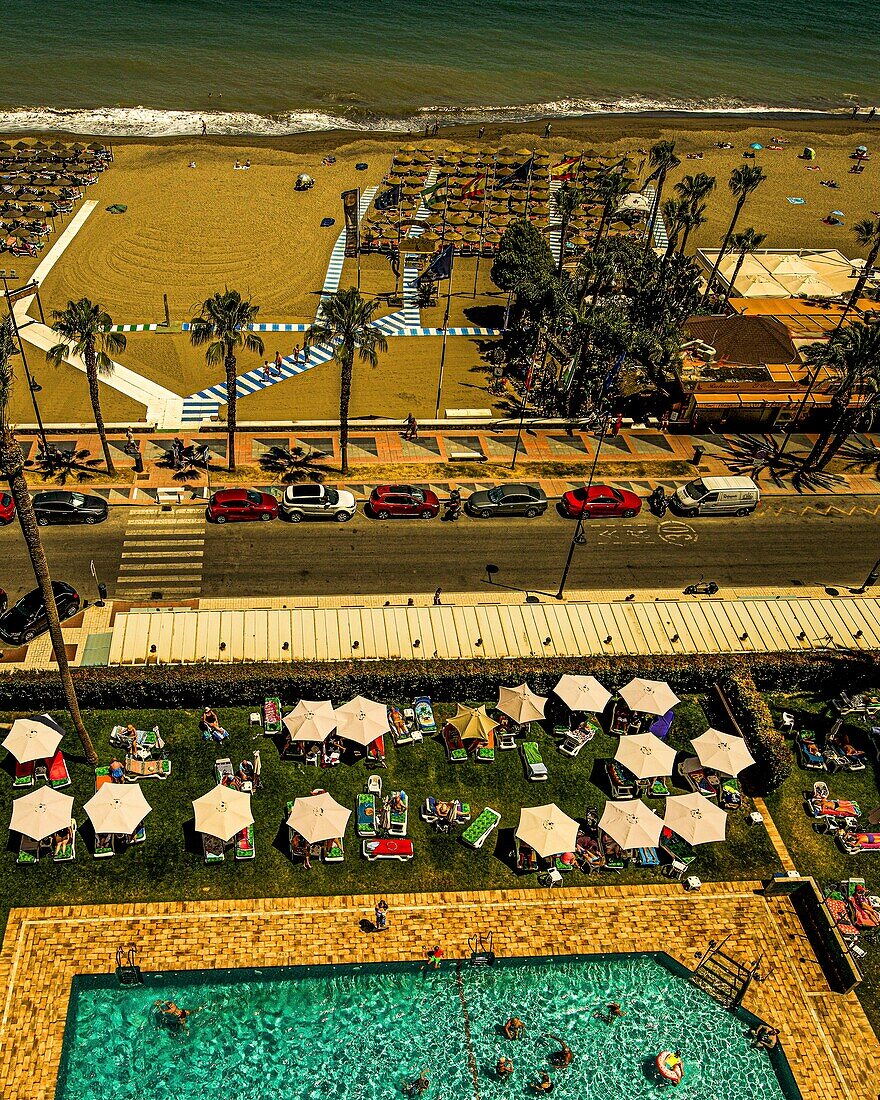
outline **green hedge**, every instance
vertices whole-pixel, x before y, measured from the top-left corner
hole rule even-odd
[[[793,757],[791,748],[776,728],[770,711],[750,672],[744,669],[732,674],[720,685],[756,763],[744,773],[744,780],[755,793],[766,793],[779,787],[791,773]]]

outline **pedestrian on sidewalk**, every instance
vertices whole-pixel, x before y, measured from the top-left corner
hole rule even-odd
[[[298,364],[300,352],[300,344],[295,344],[292,354],[294,360],[294,364]],[[279,355],[276,353],[276,357]],[[280,365],[279,363],[275,365]]]
[[[175,437],[171,446],[172,461],[174,469],[179,469],[183,460],[184,446],[183,442],[179,437]]]
[[[621,413],[618,413],[616,418],[613,424],[611,434],[614,437],[618,436],[621,430],[622,426],[623,418]]]
[[[418,434],[418,424],[412,412],[410,412],[407,417],[405,423],[405,428],[402,436],[404,440],[412,440],[417,438]]]
[[[383,899],[378,902],[375,908],[375,927],[377,932],[387,930],[388,903]]]
[[[667,409],[661,416],[660,423],[660,429],[664,432],[668,431],[670,422],[670,413]]]
[[[433,598],[433,606],[441,606],[441,597],[442,589],[438,587],[435,591]]]
[[[281,355],[280,350],[276,350],[274,361],[274,367],[276,375],[280,377],[282,376],[283,359]]]

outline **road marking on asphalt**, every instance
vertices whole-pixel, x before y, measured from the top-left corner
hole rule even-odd
[[[178,597],[195,597],[200,594],[204,553],[204,515],[200,512],[166,512],[159,509],[145,508],[132,511],[127,522],[116,586],[116,595],[124,599],[151,598],[158,592]]]

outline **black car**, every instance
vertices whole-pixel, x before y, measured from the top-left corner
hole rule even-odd
[[[26,594],[11,608],[0,615],[0,639],[10,644],[19,645],[28,642],[48,629],[48,620],[41,590],[37,588]],[[74,588],[65,582],[53,581],[52,584],[60,620],[65,620],[76,614],[80,608],[80,597]]]
[[[34,494],[33,505],[37,520],[40,525],[76,523],[94,524],[105,521],[108,515],[108,506],[105,500],[97,496],[87,495],[74,491],[59,490]]]
[[[531,518],[543,514],[548,506],[548,500],[542,489],[538,486],[515,483],[507,483],[496,486],[489,490],[482,490],[472,493],[465,504],[466,511],[471,515],[483,518],[492,516],[519,515]]]

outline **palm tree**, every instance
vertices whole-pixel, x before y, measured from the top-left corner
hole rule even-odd
[[[108,313],[85,297],[77,301],[69,300],[66,309],[53,311],[52,330],[63,340],[46,351],[46,359],[56,367],[72,354],[81,357],[86,369],[91,403],[108,473],[114,474],[115,470],[106,435],[101,407],[98,381],[100,376],[107,377],[113,373],[114,363],[111,357],[125,350],[126,336],[112,331],[113,322]]]
[[[676,184],[674,189],[680,198],[688,204],[689,210],[684,229],[680,250],[680,254],[685,254],[689,235],[691,231],[704,223],[706,206],[704,202],[716,187],[716,177],[701,172],[694,175],[689,174]]]
[[[656,144],[651,148],[649,156],[649,164],[653,170],[648,176],[645,183],[656,181],[656,189],[653,206],[650,218],[647,224],[646,243],[646,249],[651,247],[654,230],[660,208],[662,194],[666,179],[669,172],[680,165],[680,160],[674,153],[675,143],[670,141],[663,141]]]
[[[684,230],[679,251],[679,255],[685,256],[689,237],[693,229],[699,229],[706,221],[705,213],[707,208],[706,203],[701,203],[694,206],[690,206],[684,220]]]
[[[573,186],[566,180],[553,196],[553,204],[555,212],[560,220],[561,243],[557,269],[558,276],[562,275],[566,239],[568,228],[573,216],[583,205],[585,198],[585,190],[578,186]]]
[[[206,345],[205,358],[208,365],[215,366],[222,361],[225,367],[227,400],[228,466],[230,472],[236,469],[235,445],[237,399],[236,350],[243,347],[247,351],[262,355],[264,351],[264,340],[249,330],[259,311],[259,307],[236,291],[227,288],[222,292],[217,292],[201,304],[201,313],[190,321],[190,340],[197,347]]]
[[[387,351],[387,340],[372,323],[378,304],[377,300],[365,300],[355,286],[336,292],[323,301],[321,316],[306,333],[305,345],[307,349],[316,343],[331,345],[333,358],[340,364],[341,379],[340,398],[340,435],[341,471],[344,476],[348,471],[348,419],[354,361],[356,352],[360,360],[375,367],[378,361],[378,353]]]
[[[746,255],[760,249],[766,239],[766,234],[757,232],[754,228],[749,227],[741,232],[734,234],[731,239],[732,250],[738,253],[737,261],[726,291],[724,301],[724,308],[726,308],[734,288]]]
[[[0,467],[16,505],[16,513],[28,551],[35,577],[46,607],[49,632],[68,710],[89,764],[96,765],[98,758],[82,719],[74,683],[71,674],[48,565],[42,545],[31,497],[24,474],[24,457],[9,420],[9,403],[12,391],[13,375],[10,359],[15,350],[11,320],[7,317],[0,326]]]
[[[633,181],[624,175],[620,169],[613,169],[605,172],[597,178],[593,185],[596,196],[602,204],[602,213],[593,244],[594,249],[601,243],[603,233],[613,214],[616,210],[621,200],[629,191],[630,185]]]
[[[760,167],[756,165],[751,165],[733,169],[728,185],[730,191],[737,199],[733,215],[711,273],[708,280],[701,304],[705,304],[709,297],[720,264],[726,252],[745,202],[755,189],[767,178]]]
[[[867,281],[876,265],[880,251],[880,216],[875,220],[870,218],[864,219],[852,227],[859,245],[870,249],[863,268],[844,309],[838,324],[837,329],[841,328],[850,311],[855,307]]]
[[[662,204],[661,209],[667,233],[668,241],[665,258],[669,257],[675,252],[680,234],[688,228],[690,217],[690,206],[685,200],[667,199]]]

